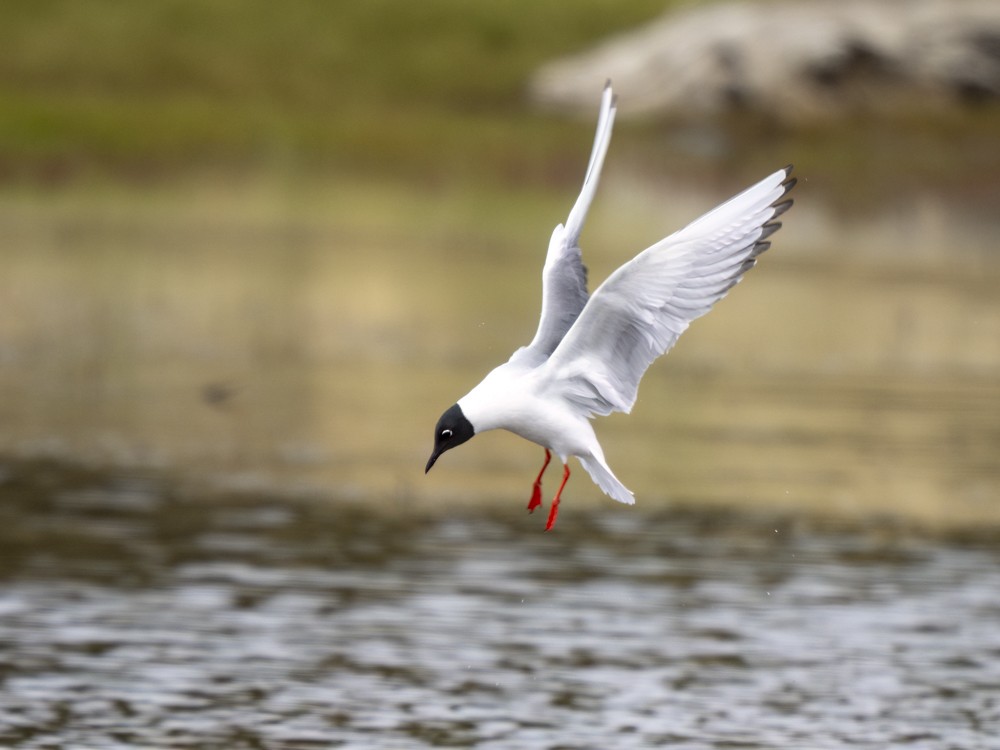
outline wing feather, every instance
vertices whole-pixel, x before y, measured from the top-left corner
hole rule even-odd
[[[646,250],[615,271],[594,294],[544,366],[553,388],[591,415],[605,415],[614,411],[629,412],[634,404],[642,375],[655,359],[668,351],[693,320],[703,315],[737,283],[756,262],[756,258],[771,245],[767,240],[781,225],[773,220],[791,206],[792,200],[780,201],[794,185],[790,166],[771,175]]]
[[[616,102],[609,80],[603,92],[600,112],[593,146],[581,191],[564,224],[557,225],[551,236],[542,275],[542,310],[538,328],[531,344],[516,351],[511,360],[523,360],[534,366],[543,363],[555,349],[586,305],[589,297],[587,289],[587,271],[582,261],[579,239],[587,213],[594,197],[611,136],[616,110]]]

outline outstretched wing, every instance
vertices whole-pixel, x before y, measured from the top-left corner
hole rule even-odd
[[[536,365],[545,361],[558,345],[586,305],[588,300],[586,269],[582,261],[579,239],[587,212],[595,194],[605,156],[610,140],[616,109],[616,102],[609,80],[604,89],[594,143],[581,192],[565,223],[557,225],[551,237],[542,273],[542,310],[538,328],[531,344],[516,351],[512,359],[525,359]]]
[[[779,202],[795,183],[790,166],[776,172],[645,251],[618,269],[599,287],[545,365],[554,388],[591,415],[605,415],[614,411],[629,412],[635,401],[641,377],[654,359],[667,352],[692,321],[704,314],[756,263],[755,259],[771,245],[767,240],[781,225],[773,220],[792,205],[791,199]]]

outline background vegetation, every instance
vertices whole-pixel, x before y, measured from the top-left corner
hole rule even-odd
[[[570,4],[553,0],[470,3],[459,0],[271,3],[260,0],[158,0],[124,4],[109,0],[13,0],[0,7],[0,180],[54,183],[89,175],[140,180],[212,169],[378,176],[435,182],[454,181],[563,186],[577,181],[579,150],[589,142],[591,124],[538,113],[525,98],[525,80],[539,64],[656,17],[677,0],[582,1]],[[776,132],[772,123],[748,119],[705,125],[709,141],[655,122],[622,125],[631,133],[618,156],[638,168],[650,162],[687,177],[731,175],[735,183],[791,159],[827,198],[858,209],[913,189],[930,190],[984,207],[997,199],[1000,117],[995,106],[922,120],[842,122],[795,132]]]
[[[529,139],[520,128],[530,116],[522,96],[524,79],[540,62],[652,17],[663,9],[663,0],[637,0],[613,4],[592,0],[570,4],[550,0],[471,3],[455,0],[290,3],[168,0],[137,4],[98,0],[5,3],[0,11],[0,147],[7,177],[20,174],[57,176],[89,169],[144,174],[188,168],[270,166],[420,173],[431,178],[483,170],[529,172],[540,158],[557,154],[567,128],[540,122]]]

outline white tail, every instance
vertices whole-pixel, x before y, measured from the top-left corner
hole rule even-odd
[[[607,495],[617,501],[631,506],[635,501],[633,493],[624,486],[615,476],[607,465],[597,457],[578,457],[580,462],[592,479],[602,490]]]

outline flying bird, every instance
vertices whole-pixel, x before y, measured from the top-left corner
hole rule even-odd
[[[435,427],[433,451],[426,465],[425,474],[445,452],[486,431],[502,428],[544,447],[545,461],[533,485],[528,511],[541,506],[541,480],[554,452],[563,463],[563,479],[554,497],[545,528],[550,531],[556,519],[561,496],[571,473],[567,459],[574,455],[603,492],[620,503],[634,504],[634,496],[611,471],[590,422],[593,417],[630,411],[636,401],[639,383],[650,364],[670,349],[692,321],[708,312],[755,264],[758,256],[770,247],[769,238],[782,226],[775,219],[790,208],[793,200],[784,198],[795,184],[791,165],[774,173],[644,251],[614,271],[591,296],[587,290],[587,275],[578,241],[599,180],[616,113],[616,100],[609,80],[603,92],[594,144],[581,191],[565,222],[554,228],[543,267],[541,318],[534,338],[443,413]]]

